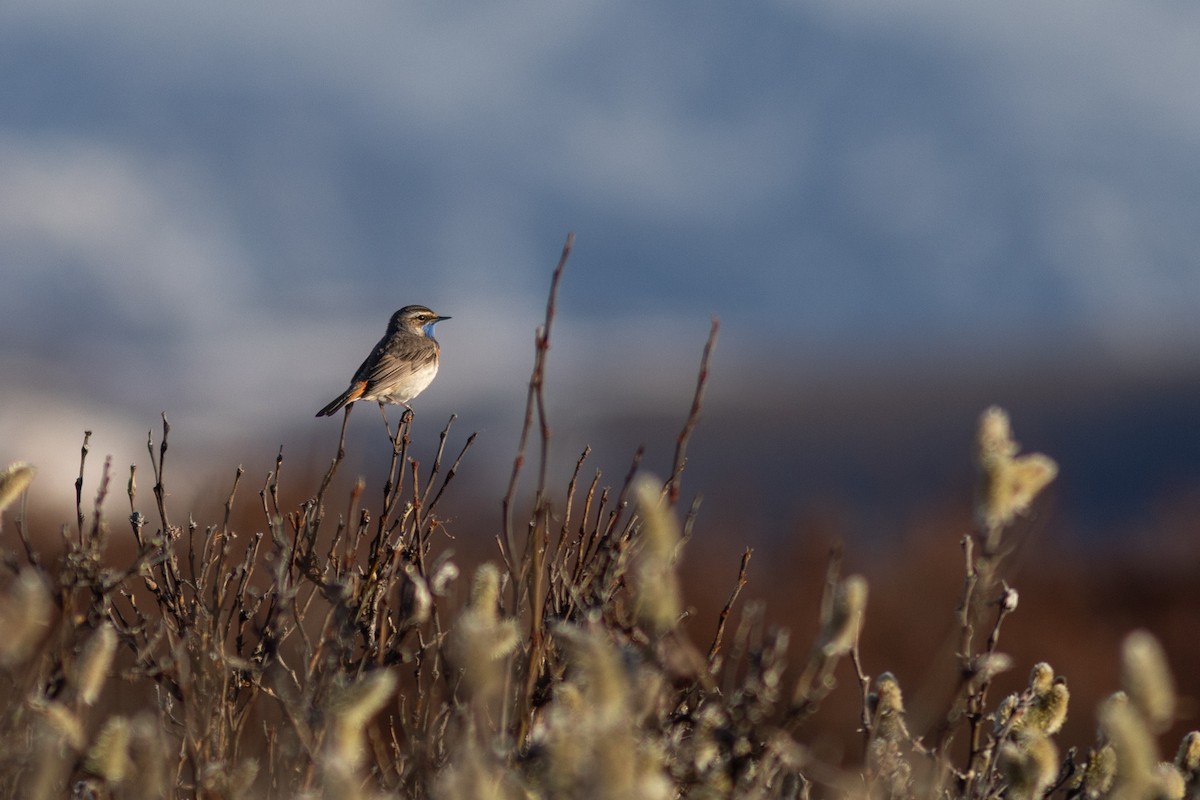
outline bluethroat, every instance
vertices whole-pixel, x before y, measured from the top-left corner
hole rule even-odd
[[[430,384],[438,371],[440,347],[432,335],[435,324],[450,317],[438,315],[423,305],[408,305],[395,312],[390,319],[386,333],[356,371],[347,390],[319,411],[317,417],[332,415],[344,406],[358,400],[376,400],[382,410],[385,403],[407,404]]]

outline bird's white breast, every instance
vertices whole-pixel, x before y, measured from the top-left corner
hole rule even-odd
[[[414,398],[430,385],[438,371],[438,365],[435,360],[414,370],[396,382],[380,389],[377,393],[366,399],[395,404],[405,404]]]

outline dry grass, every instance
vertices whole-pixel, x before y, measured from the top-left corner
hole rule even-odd
[[[360,481],[345,499],[326,496],[344,455],[345,419],[337,455],[311,496],[296,505],[283,501],[283,455],[255,499],[247,499],[239,468],[217,520],[199,524],[167,503],[169,425],[148,445],[153,479],[149,508],[132,469],[126,484],[129,524],[112,524],[100,511],[116,479],[107,463],[90,512],[84,506],[85,436],[73,526],[62,530],[62,556],[47,560],[21,514],[6,534],[0,600],[0,669],[5,687],[0,726],[0,795],[16,798],[345,798],[394,797],[476,798],[869,797],[873,798],[1200,797],[1200,732],[1186,735],[1173,762],[1161,761],[1156,738],[1178,715],[1170,671],[1158,641],[1142,630],[1127,636],[1121,654],[1123,688],[1102,705],[1096,741],[1084,751],[1056,743],[1071,702],[1067,683],[1048,662],[1036,663],[1024,690],[996,698],[995,676],[1018,666],[999,646],[1008,618],[1026,612],[1006,578],[1007,533],[1057,471],[1050,457],[1020,454],[1004,411],[989,408],[979,420],[976,528],[961,539],[961,585],[947,667],[955,678],[936,714],[911,720],[895,674],[867,675],[860,645],[872,593],[864,576],[843,574],[840,551],[829,557],[812,643],[790,649],[788,631],[765,623],[762,604],[740,604],[752,559],[749,549],[731,568],[720,613],[689,627],[678,565],[698,508],[680,506],[688,442],[699,418],[716,323],[704,348],[693,402],[678,436],[671,474],[658,480],[633,467],[616,485],[587,470],[588,450],[560,484],[547,475],[551,440],[543,393],[557,289],[572,245],[569,239],[553,278],[545,322],[538,332],[523,431],[502,508],[493,561],[465,576],[443,545],[441,505],[473,438],[457,441],[453,417],[440,433],[432,465],[410,459],[411,414],[389,436],[388,476],[376,506]],[[858,755],[833,762],[809,746],[836,677],[857,686]],[[18,500],[34,471],[20,463],[0,475],[0,497],[6,506]],[[262,525],[250,533],[234,529],[235,506],[257,504]]]

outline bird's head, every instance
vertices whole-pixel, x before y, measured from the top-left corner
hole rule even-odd
[[[447,316],[439,316],[427,307],[420,305],[409,305],[400,309],[392,316],[389,326],[389,331],[406,330],[415,334],[432,337],[435,324],[443,320],[451,318]]]

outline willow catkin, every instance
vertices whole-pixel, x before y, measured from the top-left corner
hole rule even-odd
[[[1066,720],[1069,700],[1069,693],[1065,678],[1055,676],[1054,671],[1047,662],[1039,662],[1031,671],[1026,708],[1023,716],[1015,727],[1017,729],[1035,729],[1044,734],[1051,735],[1059,732]]]
[[[121,785],[132,775],[133,763],[130,757],[131,726],[127,718],[120,716],[112,716],[107,719],[95,738],[85,757],[84,766],[87,771],[102,778],[110,785]]]
[[[0,512],[4,511],[31,483],[36,473],[36,468],[26,462],[15,462],[0,473]]]
[[[1020,448],[1013,439],[1008,414],[995,405],[984,411],[979,422],[976,444],[976,460],[981,475],[976,504],[976,513],[979,524],[987,533],[989,544],[995,545],[1000,530],[1010,524],[1015,517],[1026,512],[1034,499],[1057,476],[1058,466],[1051,458],[1039,453],[1016,456]]]
[[[1001,745],[998,755],[998,767],[1008,788],[1006,796],[1012,800],[1032,800],[1041,796],[1058,774],[1059,765],[1057,748],[1051,739],[1038,731],[1029,730],[1017,733],[1014,737]]]
[[[115,654],[118,641],[116,633],[111,624],[106,622],[96,629],[85,645],[75,668],[74,681],[79,700],[86,706],[94,705],[104,684],[108,677]]]
[[[1141,714],[1151,731],[1160,733],[1170,726],[1175,717],[1175,695],[1174,684],[1163,649],[1155,637],[1146,630],[1131,632],[1125,639],[1122,646],[1121,674],[1122,684],[1130,700]]]
[[[661,482],[648,476],[640,476],[633,490],[642,522],[640,530],[641,548],[634,563],[637,614],[642,623],[656,633],[661,634],[673,628],[680,618],[683,609],[682,594],[675,568],[676,553],[681,537],[679,526],[675,517],[664,505],[661,495]]]
[[[340,691],[330,704],[330,714],[332,729],[331,749],[329,754],[334,763],[344,768],[353,769],[362,764],[366,756],[365,729],[367,724],[383,707],[395,690],[397,681],[395,671],[385,669],[374,671]]]
[[[1113,788],[1113,797],[1124,798],[1142,797],[1146,795],[1155,782],[1154,771],[1158,760],[1155,742],[1142,717],[1124,693],[1118,693],[1105,700],[1100,709],[1100,722],[1103,735],[1112,744],[1115,758],[1115,778]]]
[[[12,669],[24,663],[42,641],[49,630],[52,620],[52,601],[46,581],[37,569],[27,568],[20,573],[5,592],[0,595],[0,666]]]
[[[514,651],[520,640],[516,620],[501,617],[499,608],[500,572],[494,564],[486,563],[477,568],[468,604],[461,612],[450,633],[447,645],[447,654],[453,665],[461,671],[467,688],[477,696],[489,696],[498,690],[506,673],[506,667],[503,660]]]
[[[862,628],[868,592],[868,584],[865,578],[860,575],[849,575],[837,585],[816,645],[826,657],[842,656],[849,652],[857,640]]]

